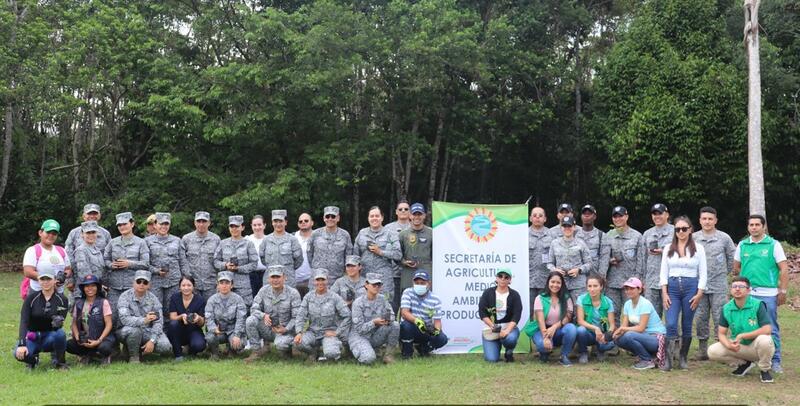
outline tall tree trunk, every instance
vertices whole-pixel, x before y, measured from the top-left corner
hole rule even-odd
[[[13,130],[14,126],[13,119],[13,107],[10,101],[5,110],[5,115],[4,128],[5,126],[3,147],[2,166],[0,172],[0,201],[2,201],[8,182],[10,166],[10,162],[13,146]]]
[[[437,127],[431,158],[431,164],[428,189],[428,207],[432,207],[432,203],[436,189],[436,183],[437,179],[439,158],[443,135],[444,119],[445,114],[443,110],[440,110],[438,114]]]
[[[748,80],[749,97],[748,102],[748,164],[749,186],[749,208],[751,214],[761,214],[766,216],[765,205],[765,196],[761,139],[761,96],[760,73],[758,8],[761,0],[744,0],[745,23],[744,32],[749,71]]]
[[[80,158],[81,148],[83,141],[83,121],[81,118],[80,110],[77,114],[77,119],[73,133],[72,152],[73,165],[72,169],[73,183],[73,195],[77,200],[77,193],[80,189]]]

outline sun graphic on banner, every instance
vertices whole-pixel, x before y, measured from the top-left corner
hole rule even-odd
[[[498,230],[497,221],[492,211],[482,208],[474,208],[465,219],[465,232],[470,239],[478,243],[484,243],[489,241],[495,237]]]

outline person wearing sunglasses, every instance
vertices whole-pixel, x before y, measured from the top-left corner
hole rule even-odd
[[[517,344],[519,333],[518,325],[522,314],[522,306],[521,297],[517,291],[510,288],[512,273],[510,269],[501,268],[496,271],[495,286],[490,287],[482,293],[478,306],[478,314],[485,325],[482,332],[482,342],[484,359],[489,362],[499,362],[501,348],[505,348],[504,358],[506,362],[514,362],[513,352]]]
[[[195,292],[205,300],[211,297],[216,291],[216,269],[214,268],[213,259],[215,252],[221,241],[220,237],[216,233],[209,231],[211,225],[210,214],[205,211],[199,211],[195,213],[194,222],[195,231],[189,233],[183,236],[181,240],[185,251],[186,260],[192,275],[196,280]]]
[[[182,276],[190,273],[183,244],[180,238],[169,233],[171,225],[171,213],[159,212],[155,214],[157,221],[156,234],[145,238],[150,252],[150,264],[149,268],[153,275],[151,283],[150,292],[156,295],[160,303],[164,304],[164,318],[169,316],[167,307],[172,296],[179,292],[179,284]]]
[[[744,377],[747,373],[756,363],[760,371],[761,382],[768,383],[774,382],[770,372],[776,345],[772,336],[771,321],[765,302],[752,297],[749,278],[737,276],[732,279],[730,291],[732,298],[728,303],[723,306],[719,321],[718,342],[709,347],[708,354],[710,359],[728,364],[739,364],[732,374],[737,377]]]
[[[545,262],[549,272],[559,272],[565,279],[567,288],[573,303],[577,303],[577,298],[586,291],[586,278],[592,266],[591,255],[587,246],[583,241],[575,238],[575,230],[576,226],[574,217],[570,215],[562,217],[560,222],[561,232],[561,236],[554,239],[551,243],[548,255],[549,262]]]
[[[687,355],[692,341],[692,328],[695,312],[703,296],[707,281],[707,265],[704,246],[695,243],[692,237],[692,224],[688,217],[681,216],[675,219],[674,230],[674,236],[670,245],[663,247],[660,275],[660,283],[662,291],[663,305],[665,312],[668,345],[667,350],[667,357],[662,369],[667,371],[671,369],[673,355],[679,350],[679,365],[681,369],[688,369]],[[678,339],[678,318],[681,314],[681,337]]]
[[[309,241],[308,252],[308,257],[310,265],[312,269],[326,269],[328,272],[327,281],[329,287],[339,278],[342,277],[345,266],[346,256],[353,254],[353,242],[349,233],[345,230],[337,226],[340,220],[340,211],[338,207],[334,206],[328,206],[324,208],[324,218],[325,226],[314,230]],[[312,279],[309,284],[317,285]]]
[[[395,215],[397,220],[384,226],[388,230],[395,231],[399,239],[402,232],[411,227],[411,207],[407,200],[401,199],[396,206]],[[401,279],[404,268],[402,264],[406,261],[402,260],[398,262],[395,262],[393,271],[395,288],[393,305],[395,309],[399,307],[399,301],[402,290],[407,286],[402,286],[402,281]],[[401,242],[401,250],[402,248],[402,240]]]
[[[111,364],[111,354],[116,347],[116,341],[115,336],[112,332],[113,326],[112,309],[101,287],[100,279],[96,275],[88,274],[79,280],[78,285],[81,296],[77,298],[73,307],[71,328],[72,338],[68,340],[66,348],[67,352],[79,356],[79,363],[86,365],[93,356],[99,356],[103,365]]]
[[[124,212],[116,215],[116,226],[121,236],[113,238],[104,251],[104,258],[106,269],[103,282],[109,287],[108,296],[114,315],[115,327],[119,327],[117,323],[119,314],[117,307],[120,296],[134,284],[134,276],[136,271],[149,269],[150,259],[150,253],[146,242],[141,238],[133,234],[135,223],[131,212]]]
[[[351,312],[341,297],[328,290],[327,269],[315,269],[313,278],[315,286],[314,292],[310,292],[303,298],[295,324],[299,329],[292,342],[299,350],[307,354],[309,363],[319,360],[338,360],[342,353],[342,339],[349,334],[351,325]],[[321,349],[322,356],[317,358]]]
[[[425,225],[426,215],[426,211],[423,203],[414,203],[411,207],[411,226],[399,233],[399,239],[403,257],[401,262],[403,266],[401,271],[400,286],[403,290],[413,286],[413,276],[418,269],[432,269],[432,245],[433,239],[432,228]],[[396,306],[399,306],[399,297],[396,301]]]
[[[237,353],[244,349],[246,336],[246,328],[247,306],[242,297],[234,291],[237,281],[247,284],[249,290],[249,279],[240,278],[236,280],[235,274],[230,271],[223,271],[218,274],[217,292],[208,300],[205,307],[206,337],[207,346],[211,355],[211,360],[219,360],[219,345],[226,344],[230,352]]]
[[[538,206],[531,209],[529,220],[531,224],[529,228],[528,240],[529,252],[529,296],[530,303],[529,305],[532,309],[535,298],[543,291],[544,291],[549,272],[546,265],[549,260],[549,249],[553,239],[549,231],[545,226],[547,219],[545,210]],[[531,317],[534,316],[532,312]]]
[[[285,231],[286,227],[287,210],[272,210],[272,222],[273,232],[266,236],[262,244],[259,252],[259,256],[264,265],[268,267],[274,265],[282,265],[285,272],[284,276],[286,285],[292,287],[296,287],[295,269],[299,268],[303,262],[303,253],[302,248],[296,238]],[[269,283],[264,279],[263,284]]]
[[[290,358],[293,341],[296,330],[295,320],[298,314],[302,300],[298,291],[294,288],[285,284],[285,278],[284,265],[274,265],[269,267],[267,273],[269,283],[260,290],[255,297],[250,310],[250,315],[246,320],[246,333],[252,352],[244,361],[247,363],[252,362],[262,357],[269,352],[269,343],[273,342],[278,352],[282,358]]]
[[[19,333],[14,355],[17,360],[25,363],[28,370],[32,370],[38,365],[40,352],[51,352],[51,360],[54,367],[58,369],[68,369],[65,358],[66,344],[66,336],[62,328],[69,306],[68,299],[63,294],[56,291],[56,274],[54,268],[46,267],[38,270],[37,281],[39,285],[39,290],[31,291],[24,301],[20,313]]]
[[[300,267],[295,270],[295,286],[302,298],[309,292],[309,280],[311,277],[311,267],[308,257],[309,243],[313,230],[314,223],[310,214],[303,212],[298,218],[298,230],[294,235],[301,247],[303,255],[303,262]]]
[[[640,264],[642,234],[628,225],[629,214],[626,208],[622,206],[615,206],[612,210],[612,220],[614,228],[608,231],[604,238],[609,246],[608,255],[600,259],[599,266],[599,274],[605,277],[607,283],[606,294],[614,303],[615,308],[622,308],[624,302],[623,283],[634,276],[640,280],[642,275]]]
[[[228,219],[230,237],[221,241],[214,255],[214,265],[218,272],[231,272],[233,276],[233,292],[237,293],[244,301],[248,309],[251,304],[253,297],[249,277],[249,273],[256,269],[258,265],[258,254],[253,243],[244,238],[242,234],[244,229],[243,220],[243,216],[237,215],[232,215]]]
[[[141,363],[141,356],[155,353],[166,355],[172,351],[171,345],[164,331],[163,313],[162,304],[154,294],[149,291],[152,274],[149,270],[137,270],[134,275],[132,288],[124,292],[120,297],[118,303],[118,309],[120,325],[116,332],[117,338],[124,344],[127,349],[130,363]]]
[[[640,251],[642,260],[642,270],[644,274],[645,297],[652,303],[659,315],[663,315],[663,299],[661,295],[660,274],[663,247],[667,245],[672,241],[674,234],[674,226],[669,223],[669,212],[665,204],[657,203],[651,207],[651,216],[654,226],[645,231],[642,236]]]
[[[352,303],[352,322],[348,341],[351,352],[356,360],[361,364],[372,364],[377,358],[381,348],[385,346],[382,359],[383,363],[388,364],[394,362],[393,354],[398,347],[400,326],[396,319],[391,304],[381,292],[382,286],[381,275],[376,273],[367,273],[363,286],[366,291],[365,295],[359,297]]]

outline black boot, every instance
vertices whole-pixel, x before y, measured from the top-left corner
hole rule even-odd
[[[680,369],[688,369],[688,354],[692,341],[692,337],[683,337],[681,340],[680,354],[679,361],[679,365]]]
[[[661,368],[662,371],[670,371],[672,368],[672,359],[673,355],[676,350],[677,343],[677,339],[668,338],[666,342],[666,347],[665,351],[664,362]]]

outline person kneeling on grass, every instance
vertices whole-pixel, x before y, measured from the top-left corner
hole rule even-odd
[[[67,298],[61,293],[56,292],[56,272],[49,266],[38,271],[37,279],[40,289],[30,291],[22,305],[20,317],[19,338],[14,354],[17,360],[26,363],[27,370],[33,370],[39,362],[39,352],[52,352],[52,364],[59,369],[68,369],[65,359],[66,337],[62,328],[69,306]]]
[[[750,282],[748,278],[739,276],[733,278],[730,291],[733,299],[722,308],[719,321],[718,342],[708,348],[709,359],[729,363],[738,363],[744,361],[731,373],[738,377],[742,377],[757,363],[760,370],[761,382],[770,383],[774,381],[770,373],[772,357],[775,351],[775,345],[772,335],[771,320],[765,303],[755,298],[750,295]]]
[[[624,292],[629,299],[624,304],[622,313],[621,326],[614,331],[613,336],[615,342],[619,347],[634,353],[640,360],[632,366],[638,370],[651,369],[658,365],[663,367],[665,359],[665,337],[666,330],[651,302],[642,296],[643,284],[638,278],[631,277],[623,285]]]
[[[80,364],[87,364],[92,356],[102,356],[102,364],[107,365],[111,363],[111,354],[116,346],[115,336],[112,332],[113,323],[111,303],[105,298],[98,276],[90,274],[78,281],[80,296],[76,301],[72,313],[72,322],[71,326],[72,338],[67,342],[66,349],[69,353],[78,355]]]
[[[195,279],[190,276],[182,275],[179,284],[179,291],[171,295],[168,309],[169,319],[167,334],[172,347],[175,360],[180,362],[184,359],[183,346],[188,346],[188,355],[195,355],[201,352],[207,347],[202,329],[205,323],[204,314],[206,302],[202,295],[195,292]]]
[[[247,336],[252,352],[243,362],[252,362],[262,357],[269,352],[269,343],[273,342],[281,357],[286,358],[290,356],[296,329],[295,319],[299,313],[302,300],[299,292],[293,287],[286,285],[285,280],[284,265],[272,265],[267,268],[267,279],[268,283],[257,292],[250,310],[251,314],[246,320],[246,326]]]
[[[391,304],[382,292],[382,282],[381,275],[377,273],[367,273],[365,282],[366,295],[356,298],[352,305],[352,323],[350,335],[348,341],[353,356],[362,364],[372,364],[377,358],[377,352],[385,345],[386,347],[382,362],[389,364],[395,361],[392,354],[396,349],[399,339],[399,325],[395,320],[394,314]],[[341,277],[337,282],[346,279]]]
[[[485,325],[482,334],[482,339],[484,359],[489,362],[497,362],[500,357],[501,347],[505,347],[505,362],[514,362],[513,353],[519,337],[519,330],[518,325],[522,311],[522,303],[519,293],[509,287],[512,278],[510,269],[501,268],[496,271],[496,286],[486,289],[480,298],[478,312],[481,319]]]
[[[349,334],[351,325],[351,314],[344,300],[338,295],[328,290],[328,273],[326,269],[318,268],[312,271],[315,289],[303,298],[295,323],[296,326],[305,326],[308,321],[307,329],[297,332],[293,341],[294,345],[301,351],[308,354],[308,362],[329,360],[333,361],[341,358],[342,348],[342,338]],[[322,357],[317,358],[320,348],[322,352]]]
[[[117,338],[127,346],[130,363],[140,363],[140,353],[145,355],[155,352],[162,354],[168,354],[172,348],[163,330],[162,305],[154,294],[149,292],[151,272],[147,270],[135,271],[133,288],[127,290],[121,294],[117,305],[121,327],[116,332]]]
[[[402,359],[409,359],[414,354],[414,344],[420,356],[429,356],[431,351],[442,347],[447,344],[448,338],[442,331],[441,319],[443,315],[441,307],[441,299],[430,291],[430,276],[426,271],[418,270],[413,277],[413,287],[405,289],[402,294],[400,307],[402,320],[400,324],[400,338]]]
[[[555,270],[549,274],[546,284],[547,289],[536,297],[533,306],[534,318],[525,325],[525,333],[531,335],[538,352],[541,362],[547,362],[552,351],[556,346],[561,346],[561,356],[560,361],[561,365],[567,367],[572,365],[568,357],[574,345],[577,332],[575,325],[571,323],[574,309],[574,305],[564,280],[564,276]]]
[[[579,296],[577,306],[577,318],[578,322],[577,335],[579,359],[579,364],[586,364],[588,360],[588,346],[593,344],[596,348],[598,361],[605,361],[605,352],[613,349],[615,345],[611,336],[616,327],[615,316],[615,309],[611,300],[602,293],[606,283],[602,276],[592,273],[587,279],[587,287],[588,293]]]
[[[232,291],[234,275],[231,271],[223,271],[218,274],[217,293],[211,296],[205,306],[205,318],[207,330],[206,341],[212,360],[217,360],[219,356],[219,345],[226,344],[231,352],[238,352],[242,350],[244,345],[247,310],[244,299],[238,294]],[[248,279],[242,283],[250,283]]]

